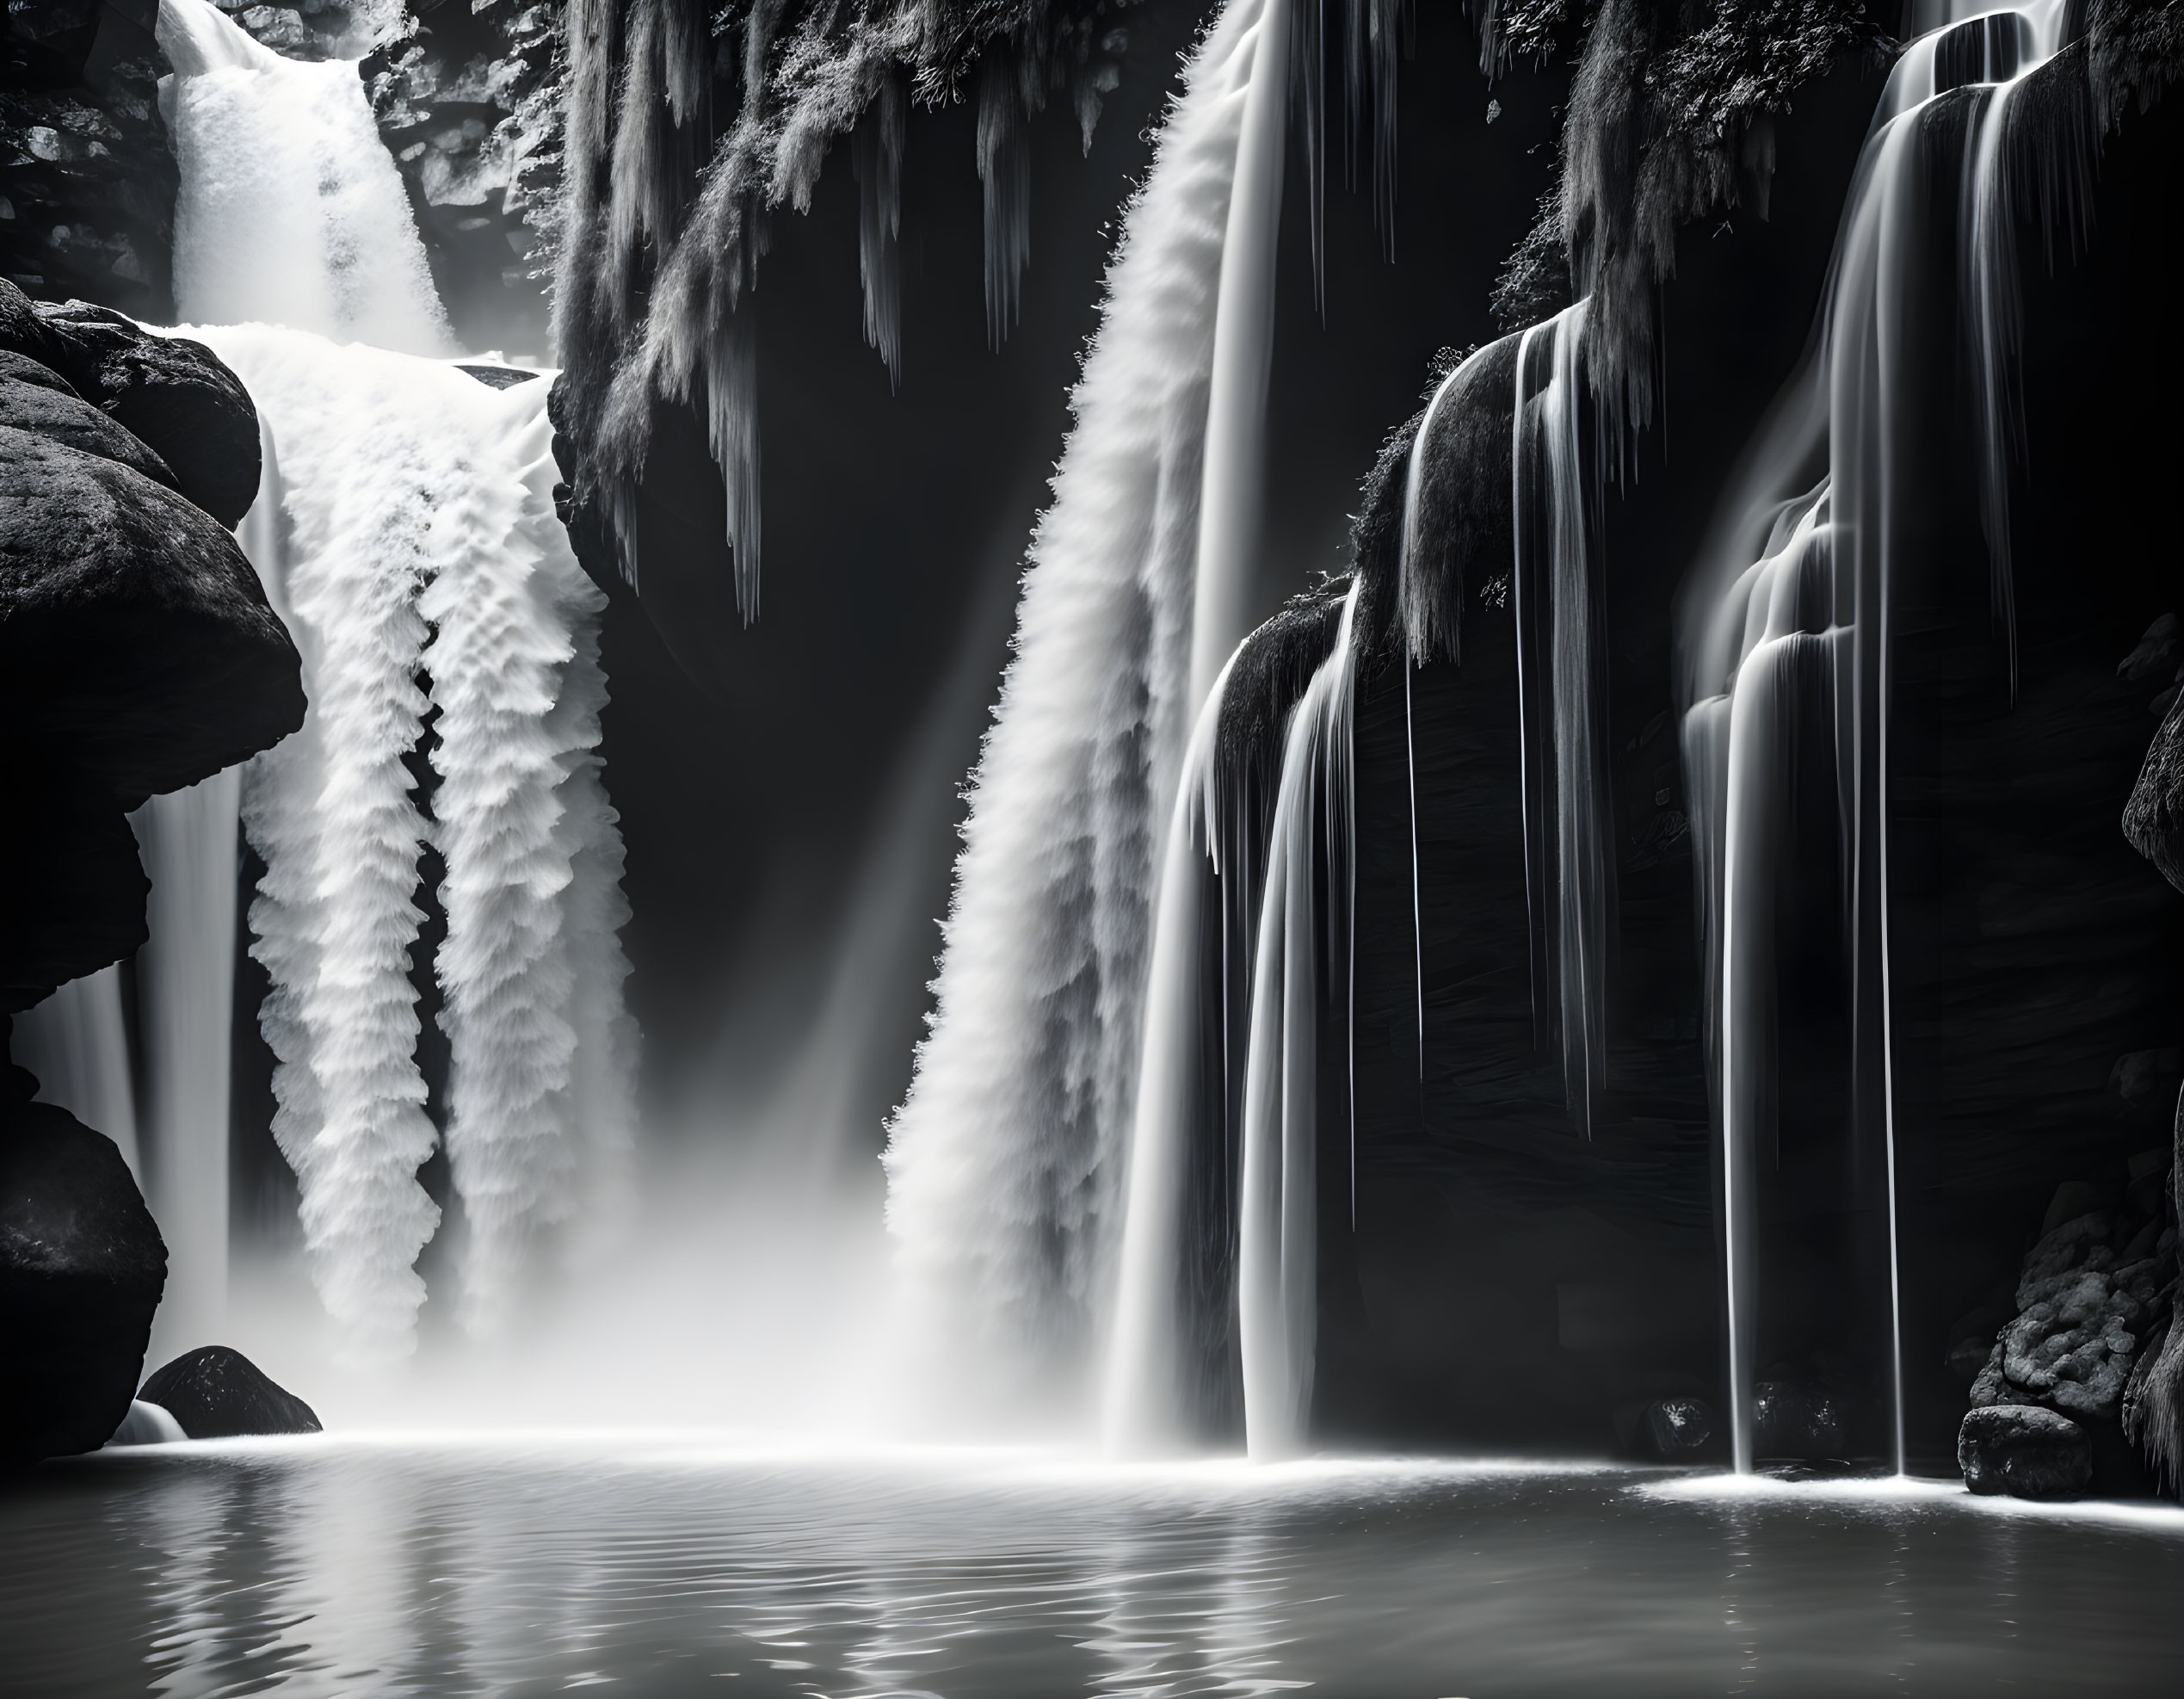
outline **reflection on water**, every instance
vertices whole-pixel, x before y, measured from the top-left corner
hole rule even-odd
[[[2172,1692],[2184,1640],[2184,1515],[2008,1513],[1941,1490],[1737,1492],[1638,1473],[1324,1465],[1098,1470],[996,1453],[799,1457],[651,1440],[490,1441],[322,1440],[176,1447],[56,1467],[0,1490],[0,1688],[29,1695],[533,1695],[605,1684],[639,1694],[1024,1699],[1277,1694],[1312,1687],[1339,1699],[1484,1699],[1502,1694],[1967,1693],[2008,1686],[2075,1694]]]

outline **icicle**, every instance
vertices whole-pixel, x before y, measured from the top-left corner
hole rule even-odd
[[[1306,1439],[1316,1348],[1317,1290],[1317,1159],[1319,1134],[1317,1060],[1323,989],[1336,954],[1321,955],[1323,941],[1340,948],[1350,935],[1352,736],[1354,664],[1351,637],[1359,586],[1352,584],[1331,652],[1293,713],[1286,737],[1255,955],[1250,1031],[1245,1065],[1238,1284],[1247,1449],[1255,1461],[1294,1455]],[[1317,912],[1318,874],[1323,868],[1329,911]]]
[[[889,372],[891,386],[899,386],[901,370],[900,227],[902,164],[906,137],[906,102],[897,79],[883,81],[867,119],[855,133],[853,164],[860,185],[860,269],[863,291],[863,331],[867,343],[879,352]]]
[[[725,322],[711,329],[706,387],[712,453],[723,473],[726,497],[727,536],[732,554],[737,608],[746,627],[760,616],[761,535],[760,442],[757,424],[757,344],[755,303],[747,293]]]
[[[647,234],[663,241],[669,233],[660,201],[668,193],[664,102],[660,85],[660,8],[647,4],[635,8],[615,114],[607,213],[607,263],[613,282],[605,297],[620,318],[636,296],[642,244]]]
[[[977,133],[977,167],[983,188],[985,303],[990,344],[998,349],[1018,317],[1022,274],[1029,258],[1030,155],[1025,116],[1021,107],[1016,77],[1008,54],[997,46],[988,52],[982,69]]]

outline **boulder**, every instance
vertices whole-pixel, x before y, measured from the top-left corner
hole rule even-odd
[[[28,431],[45,439],[123,465],[157,483],[175,489],[176,479],[163,460],[107,414],[81,398],[53,374],[50,385],[18,374],[20,370],[40,371],[33,363],[17,359],[14,363],[18,370],[0,369],[0,425]]]
[[[1811,1461],[1842,1457],[1846,1450],[1846,1429],[1839,1406],[1826,1391],[1807,1383],[1771,1380],[1756,1384],[1753,1407],[1754,1449],[1757,1457]]]
[[[188,1438],[200,1439],[239,1436],[320,1432],[322,1424],[308,1405],[275,1383],[240,1352],[222,1345],[197,1348],[170,1362],[147,1378],[139,1393],[139,1399],[169,1412]]]
[[[0,738],[0,791],[9,801],[7,830],[0,831],[0,1013],[12,1013],[34,1005],[59,985],[134,954],[146,940],[147,880],[133,832],[108,788],[72,762]]]
[[[2121,819],[2125,838],[2175,887],[2184,891],[2184,693],[2174,700],[2151,743]]]
[[[1638,1418],[1632,1441],[1633,1449],[1642,1457],[1666,1462],[1686,1462],[1698,1460],[1712,1449],[1718,1425],[1714,1412],[1705,1400],[1690,1395],[1660,1399],[1647,1406]]]
[[[77,300],[59,306],[38,304],[33,308],[52,354],[47,362],[78,392],[156,452],[171,469],[180,491],[226,528],[238,525],[256,499],[262,468],[256,411],[243,384],[209,348],[185,337],[152,334],[120,313]]]
[[[19,1465],[50,1456],[95,1450],[116,1431],[128,1412],[165,1278],[166,1252],[160,1234],[116,1146],[57,1107],[29,1102],[30,1076],[13,1068],[0,1086],[8,1095],[0,1120],[0,1461]]]
[[[198,781],[275,743],[301,723],[305,707],[298,654],[231,534],[212,516],[138,472],[25,430],[0,428],[0,726],[11,740],[47,751],[66,750],[85,774],[96,774],[121,807]]]
[[[1969,1490],[1979,1495],[2003,1494],[2036,1500],[2077,1498],[2091,1485],[2094,1471],[2092,1449],[2085,1430],[2069,1418],[2035,1405],[1994,1405],[1971,1410],[1964,1419],[1958,1443],[1958,1461]]]

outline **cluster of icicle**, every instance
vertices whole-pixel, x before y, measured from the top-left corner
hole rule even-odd
[[[934,1016],[910,1093],[891,1127],[889,1221],[916,1293],[939,1337],[997,1344],[1001,1355],[1083,1362],[1112,1253],[1120,1148],[1134,1093],[1151,888],[1188,725],[1240,631],[1260,462],[1286,88],[1285,0],[1232,0],[1194,54],[1146,183],[1128,207],[1098,333],[1071,400],[1077,419],[1030,551],[1011,662],[970,793]]]
[[[556,293],[556,343],[568,379],[569,427],[580,451],[579,500],[599,504],[632,584],[641,583],[632,510],[658,402],[698,408],[723,477],[738,607],[748,622],[759,615],[762,533],[754,294],[770,215],[785,207],[807,212],[828,149],[848,134],[861,193],[860,254],[865,335],[898,382],[903,370],[899,259],[903,158],[910,102],[938,103],[976,76],[976,166],[983,191],[985,304],[990,337],[997,346],[1015,320],[1030,250],[1030,122],[1054,95],[1066,90],[1088,151],[1105,95],[1118,86],[1127,33],[1102,5],[1047,0],[1001,12],[955,0],[889,0],[854,10],[816,3],[735,7],[713,21],[695,0],[575,0],[570,10],[564,250]],[[1354,128],[1371,123],[1373,193],[1385,239],[1392,244],[1397,61],[1404,9],[1394,0],[1340,0],[1336,33]],[[1316,254],[1323,226],[1322,155],[1329,0],[1283,4],[1305,132]],[[725,83],[733,115],[716,110]]]
[[[2089,139],[2070,104],[2063,124],[2026,144],[2014,127],[2033,71],[2062,49],[2070,9],[2060,0],[1993,12],[1949,1],[1919,7],[1920,34],[1897,63],[1874,115],[1842,219],[1812,353],[1774,410],[1685,608],[1683,743],[1698,853],[1712,1065],[1726,1210],[1729,1378],[1736,1467],[1749,1468],[1757,1313],[1754,1171],[1774,1106],[1774,893],[1788,835],[1792,738],[1815,726],[1835,747],[1852,996],[1854,1137],[1877,1161],[1888,1194],[1891,1292],[1896,1286],[1894,1064],[1891,998],[1888,841],[1891,589],[1909,547],[1906,427],[1922,376],[1909,318],[1931,281],[1919,266],[1929,220],[1952,210],[1935,193],[1954,188],[1958,274],[1939,286],[1955,296],[1980,437],[1981,510],[1994,569],[1994,609],[2014,686],[2015,652],[2008,532],[2008,479],[2019,438],[2015,383],[2020,221],[2036,221],[2045,241],[2081,216]],[[1938,185],[1934,159],[1946,156],[1960,126],[1962,169]],[[1902,1463],[1902,1395],[1895,1389],[1895,1458]]]
[[[265,473],[242,541],[303,657],[308,710],[304,728],[243,769],[241,819],[267,870],[250,912],[254,953],[273,981],[261,1023],[276,1058],[275,1136],[299,1177],[304,1236],[315,1280],[354,1356],[380,1357],[408,1349],[424,1291],[413,1263],[439,1218],[416,1174],[438,1142],[416,1054],[420,1026],[411,973],[422,850],[429,842],[444,862],[447,935],[435,961],[452,1060],[444,1137],[465,1214],[464,1313],[482,1330],[506,1318],[536,1239],[583,1211],[586,1228],[611,1217],[632,1130],[632,1035],[621,1006],[621,848],[596,755],[605,689],[596,633],[605,599],[578,567],[557,517],[544,379],[494,389],[441,359],[447,335],[398,178],[373,127],[353,63],[293,64],[258,46],[204,0],[164,0],[159,34],[176,70],[161,91],[182,166],[176,255],[177,299],[258,405]],[[152,828],[154,956],[181,936],[163,922],[158,844],[181,831],[202,850],[184,908],[235,886],[236,782],[234,774],[157,805],[195,812]],[[151,1016],[225,981],[232,926],[204,926],[170,992],[151,986]],[[426,816],[410,758],[423,745],[438,777]],[[224,1148],[225,998],[213,1040]]]

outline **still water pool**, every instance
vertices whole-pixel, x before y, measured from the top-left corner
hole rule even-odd
[[[23,1695],[539,1695],[600,1684],[644,1696],[938,1696],[1003,1699],[1317,1691],[1336,1699],[1495,1699],[1506,1695],[2184,1694],[2184,1512],[2147,1507],[2001,1507],[1938,1485],[1729,1487],[1718,1479],[1638,1471],[1316,1461],[1264,1470],[1228,1462],[1129,1470],[996,1451],[803,1455],[673,1436],[528,1436],[312,1438],[180,1445],[76,1461],[0,1486],[0,1689]]]

